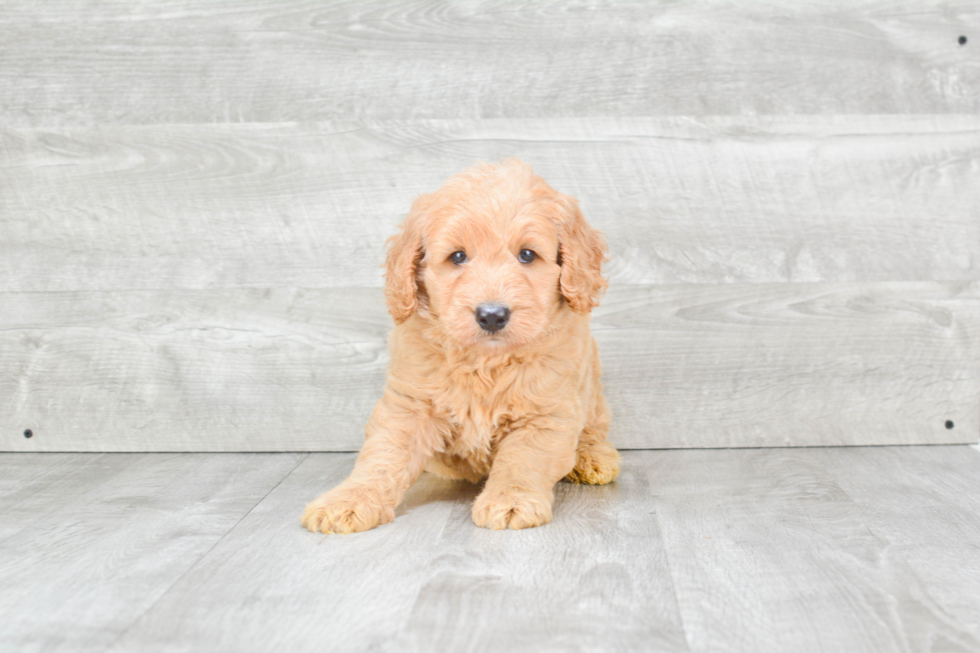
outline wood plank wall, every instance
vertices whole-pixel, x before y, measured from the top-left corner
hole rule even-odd
[[[562,192],[579,196],[588,219],[609,238],[611,289],[594,317],[614,419],[612,441],[625,448],[976,442],[980,433],[980,6],[975,2],[423,2],[152,1],[138,2],[0,2],[0,451],[200,451],[355,450],[383,382],[388,328],[380,287],[384,241],[418,195],[475,161],[521,156]]]

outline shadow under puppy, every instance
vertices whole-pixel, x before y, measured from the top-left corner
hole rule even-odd
[[[534,527],[551,521],[555,484],[563,478],[577,483],[606,484],[619,473],[619,454],[608,442],[609,410],[602,392],[599,352],[589,329],[590,313],[607,284],[600,272],[607,253],[604,237],[585,222],[576,200],[555,191],[527,165],[513,158],[497,164],[481,164],[456,175],[434,193],[417,198],[397,235],[390,239],[386,263],[386,301],[396,326],[389,339],[390,363],[384,392],[366,425],[366,440],[349,478],[308,505],[300,521],[310,530],[336,534],[363,531],[394,520],[394,509],[424,469],[447,478],[486,482],[471,511],[475,524],[493,529]]]

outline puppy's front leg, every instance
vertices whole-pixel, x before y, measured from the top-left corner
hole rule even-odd
[[[308,504],[301,518],[301,524],[313,532],[334,533],[350,533],[368,530],[394,520],[394,510],[408,489],[417,479],[431,455],[444,441],[446,426],[429,410],[387,390],[373,411],[366,428],[366,440],[356,460],[353,471],[345,481]]]
[[[476,525],[496,530],[508,528],[517,529],[539,526],[551,520],[555,484],[572,470],[576,461],[576,441],[581,427],[568,427],[553,419],[543,418],[537,425],[531,424],[508,434],[498,446],[485,487],[474,504],[471,517]]]

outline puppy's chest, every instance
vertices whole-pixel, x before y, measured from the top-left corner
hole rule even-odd
[[[496,444],[511,431],[522,423],[532,410],[522,396],[511,387],[501,387],[461,383],[448,386],[438,401],[447,413],[453,429],[451,440],[447,444],[447,453],[466,458],[489,459]]]

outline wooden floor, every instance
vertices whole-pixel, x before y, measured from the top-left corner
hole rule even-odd
[[[305,502],[341,479],[351,467],[354,454],[0,454],[0,650],[5,651],[736,651],[980,651],[980,452],[969,446],[626,451],[621,479],[606,488],[560,484],[553,524],[522,532],[493,532],[474,527],[468,513],[478,488],[425,476],[411,491],[394,524],[355,536],[324,536],[301,530],[297,519]]]

